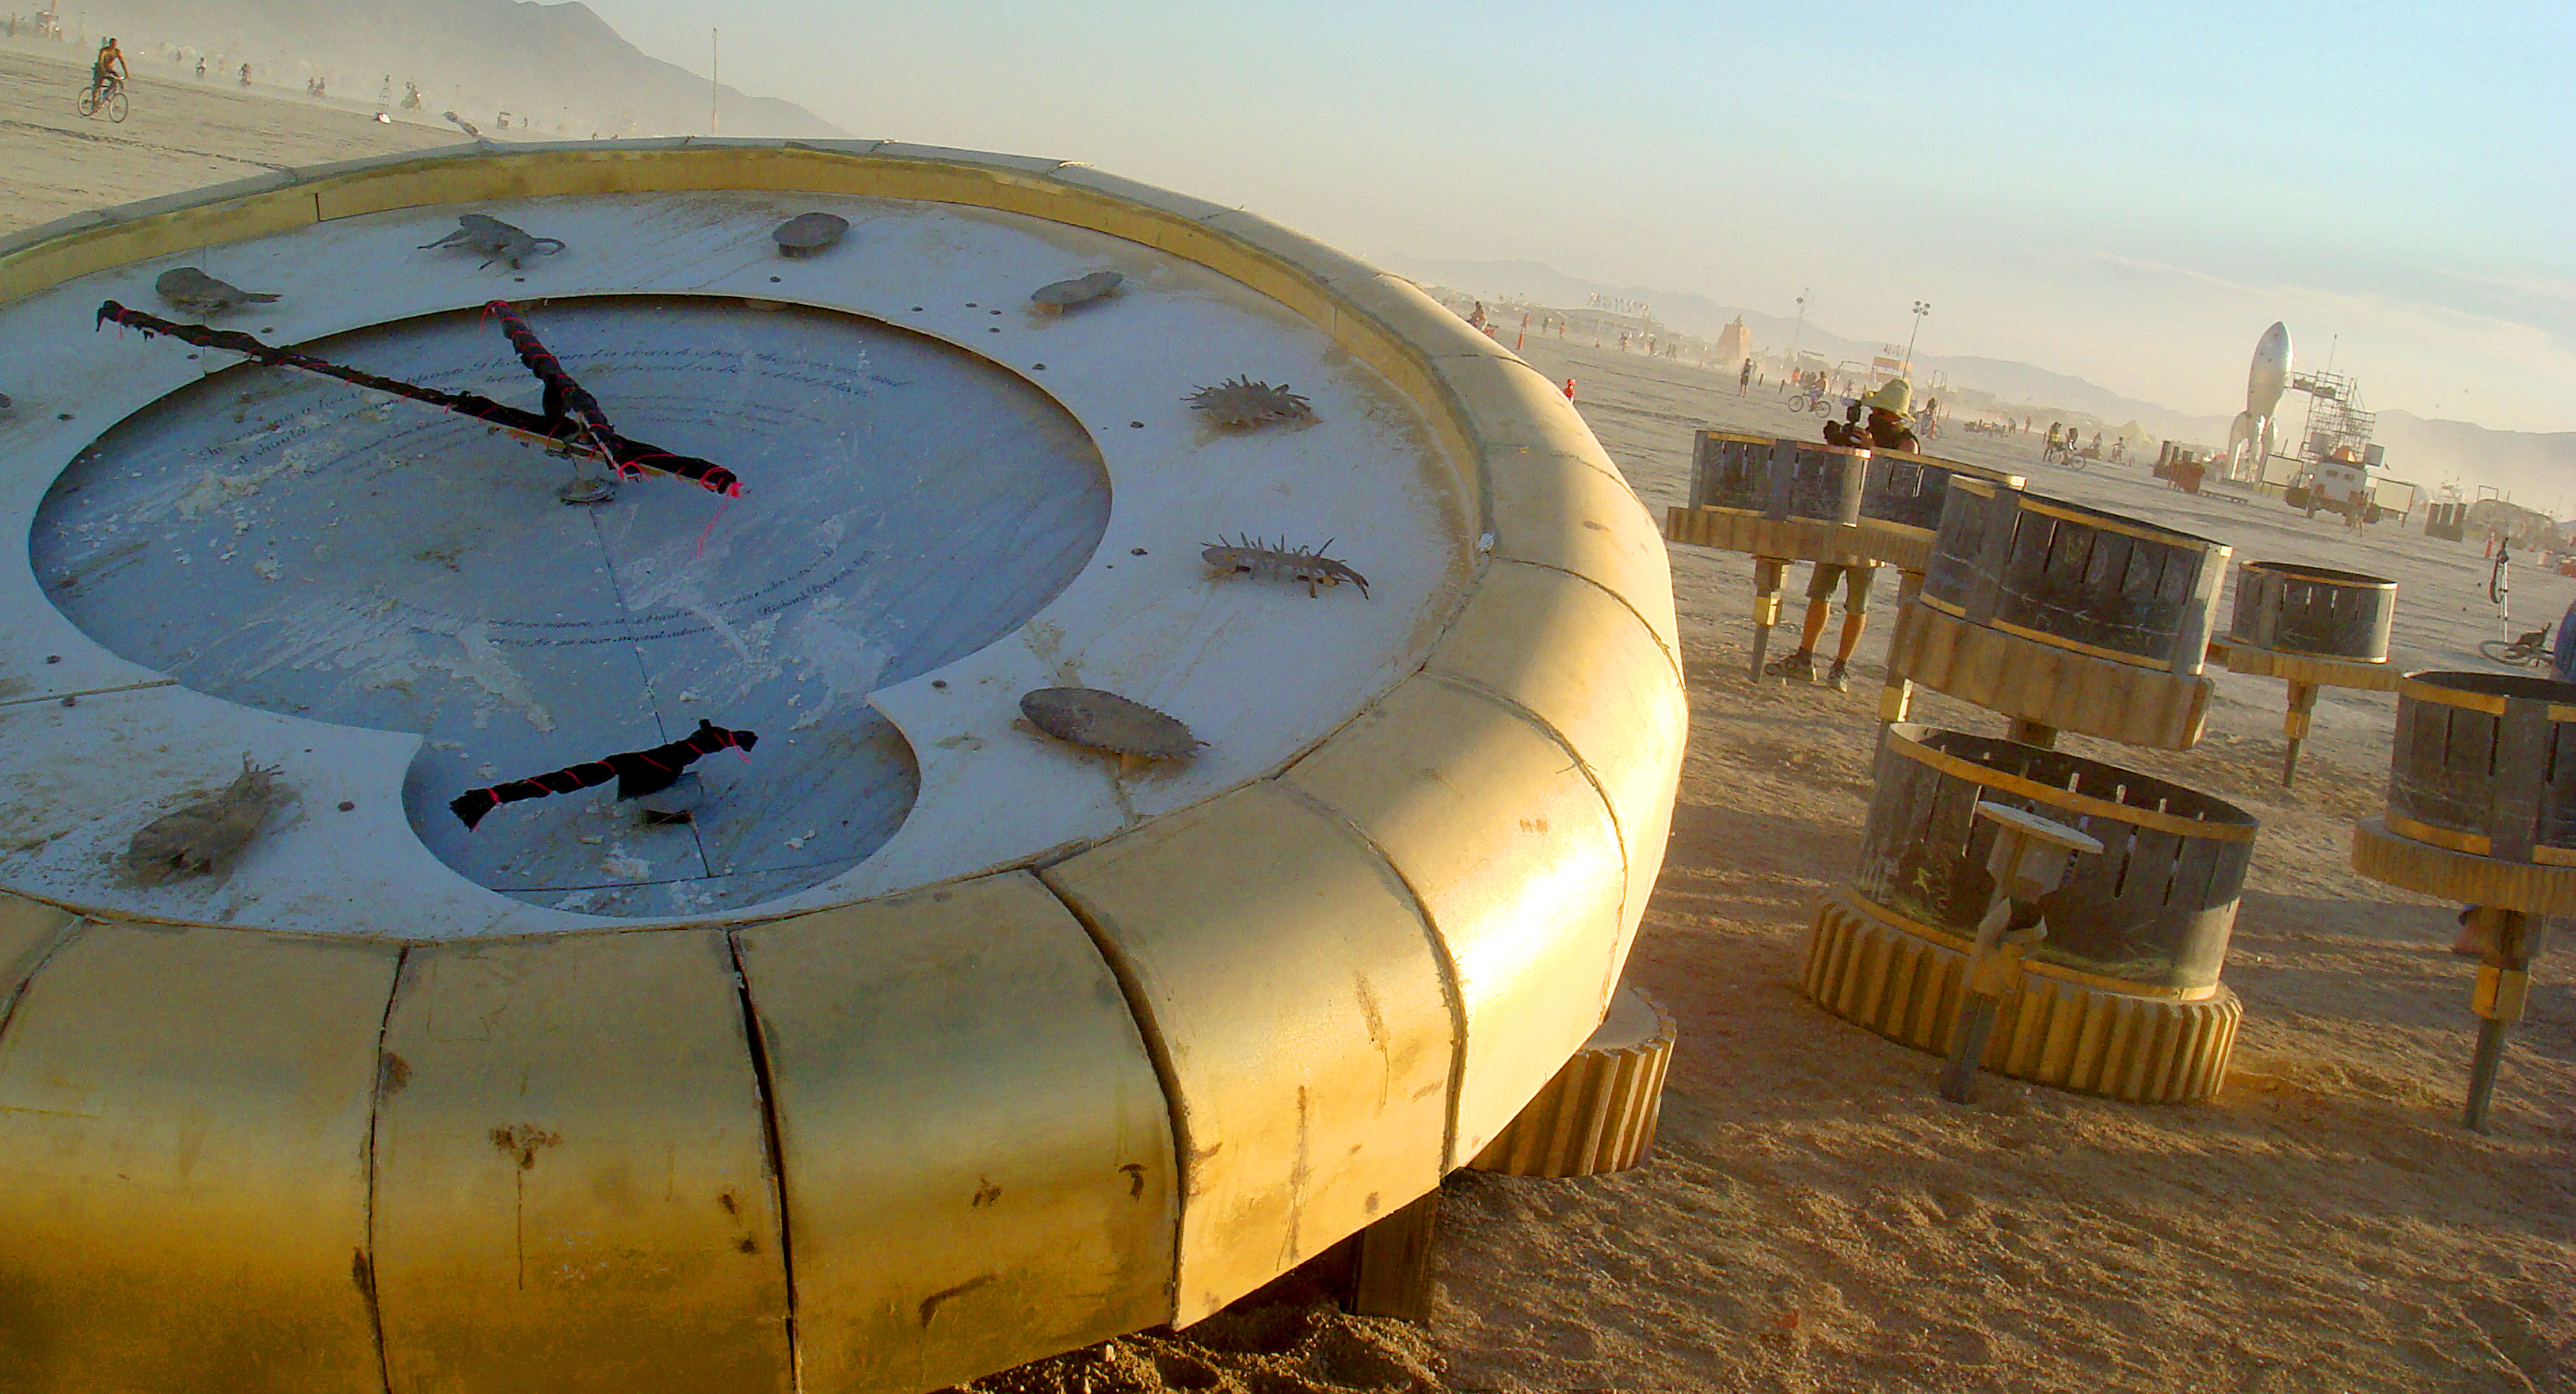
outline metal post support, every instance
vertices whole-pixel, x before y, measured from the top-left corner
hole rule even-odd
[[[2024,810],[1979,800],[1973,816],[1996,823],[1997,831],[1987,865],[1997,887],[1967,964],[1947,1063],[1938,1092],[1950,1103],[1971,1103],[1976,1076],[2002,1005],[2018,988],[2024,954],[2047,936],[2037,902],[2061,885],[2075,855],[2102,853],[2102,842],[2072,827]]]
[[[2287,789],[2299,776],[2299,747],[2307,743],[2311,717],[2317,708],[2317,687],[2315,683],[2293,681],[2290,685],[2290,714],[2281,718],[2281,733],[2289,738],[2289,753],[2281,757],[2281,787]]]
[[[1908,720],[1913,692],[1913,682],[1895,672],[1895,665],[1890,663],[1879,706],[1879,717],[1882,727],[1882,745],[1884,728],[1888,725]],[[1900,570],[1894,624],[1901,629],[1908,606],[1914,603],[1923,585],[1922,572]]]
[[[601,476],[591,455],[585,452],[564,451],[573,461],[571,478],[556,491],[558,499],[567,505],[593,505],[614,501],[618,492],[616,483]]]
[[[1785,573],[1788,562],[1784,560],[1756,557],[1751,615],[1754,627],[1749,680],[1758,685],[1764,675],[1765,660],[1772,627],[1778,622]]]
[[[2545,936],[2547,921],[2540,917],[2492,907],[2475,907],[2470,911],[2471,923],[2482,943],[2482,960],[2471,1005],[2481,1019],[2463,1116],[2463,1127],[2482,1133],[2487,1131],[2487,1117],[2504,1047],[2514,1023],[2522,1017],[2527,1001],[2531,966]]]

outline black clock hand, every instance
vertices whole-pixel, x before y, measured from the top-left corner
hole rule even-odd
[[[295,368],[461,414],[560,446],[600,457],[624,469],[669,473],[726,496],[740,496],[739,478],[724,467],[609,432],[606,444],[594,443],[588,426],[559,410],[547,416],[496,402],[475,393],[452,393],[353,368],[263,342],[244,332],[171,321],[109,300],[98,307],[97,323],[114,322],[150,335],[165,335],[197,346],[237,353],[263,365]]]

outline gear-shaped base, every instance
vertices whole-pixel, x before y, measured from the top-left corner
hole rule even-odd
[[[2005,1001],[1981,1067],[1988,1072],[2130,1102],[2185,1103],[2211,1098],[2223,1081],[2242,1013],[2241,1005],[2223,985],[2209,998],[2185,1001],[2120,993],[2026,972],[2017,991]],[[1848,890],[1835,890],[1821,903],[1807,944],[1804,993],[1828,1011],[1905,1045],[1939,1055],[1948,1051],[1966,960],[1964,951],[1887,924]]]

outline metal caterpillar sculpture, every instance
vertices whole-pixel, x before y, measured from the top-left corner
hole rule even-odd
[[[1368,579],[1346,564],[1323,555],[1333,540],[1313,549],[1288,549],[1283,537],[1276,546],[1263,544],[1244,536],[1231,543],[1221,542],[1203,547],[1202,558],[1217,573],[1228,576],[1243,575],[1259,580],[1284,580],[1305,585],[1311,598],[1318,595],[1320,586],[1333,586],[1346,582],[1355,585],[1364,599],[1368,593]]]

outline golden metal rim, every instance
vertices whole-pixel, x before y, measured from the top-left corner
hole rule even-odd
[[[2057,504],[2037,496],[2026,495],[2021,507],[2027,511],[2145,540],[2198,552],[2211,557],[2225,557],[2233,551],[2229,546],[2191,535],[2113,517],[2088,514],[2072,506]]]
[[[2022,971],[2098,991],[2181,1002],[2209,1001],[2223,990],[2216,982],[2205,988],[2176,988],[2142,983],[2048,963],[2024,955]],[[1831,893],[1851,910],[1877,919],[1890,926],[1965,955],[1974,949],[1974,938],[1962,936],[1896,912],[1846,885]]]
[[[2055,648],[2156,671],[2174,672],[2173,662],[2121,651],[2049,634],[2001,619],[1989,620],[1990,627],[2002,632]]]
[[[2047,785],[1931,748],[1891,730],[1888,734],[1889,749],[1907,758],[1978,784],[2029,797],[2062,809],[2180,836],[2220,842],[2252,843],[2259,832],[2259,823],[2218,823],[2185,818],[2164,811],[2143,809]]]

